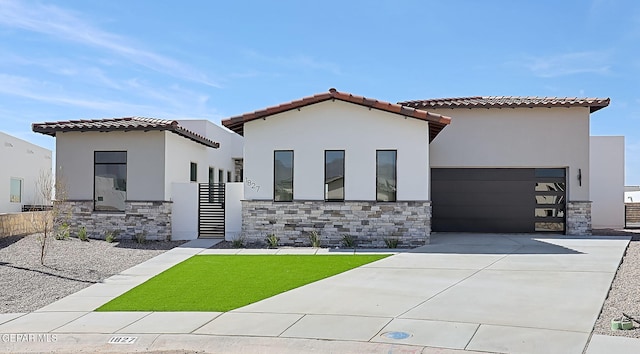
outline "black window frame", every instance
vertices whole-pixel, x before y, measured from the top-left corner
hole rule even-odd
[[[215,182],[215,168],[211,166],[209,166],[208,171],[208,184],[214,184]]]
[[[376,163],[375,167],[376,185],[376,194],[375,198],[377,202],[397,202],[397,190],[398,182],[397,163],[398,155],[397,150],[393,149],[381,149],[376,151]],[[383,200],[379,199],[378,194],[379,196],[379,191],[378,187],[379,185],[378,181],[380,176],[378,172],[379,166],[379,152],[394,152],[394,171],[395,191],[393,196],[393,200]]]
[[[323,184],[324,200],[327,202],[341,202],[345,201],[345,163],[346,155],[345,150],[339,150],[325,150],[324,159],[324,180]],[[327,153],[335,153],[340,151],[342,154],[342,198],[336,198],[332,199],[328,198],[328,191],[326,187],[328,178],[327,173]]]
[[[227,181],[228,183],[232,182],[232,173],[229,169],[227,172]]]
[[[94,169],[93,174],[93,212],[103,212],[124,213],[126,210],[126,205],[124,210],[113,210],[97,209],[96,204],[98,200],[96,193],[96,166],[101,165],[124,165],[125,169],[124,189],[125,195],[125,203],[127,199],[128,188],[127,184],[128,180],[128,151],[124,150],[94,150],[94,154],[93,165]],[[106,159],[105,161],[98,162],[98,155],[102,153],[124,153],[124,162],[118,161],[107,161],[110,159]]]
[[[190,162],[190,174],[189,181],[192,182],[197,182],[197,163],[195,162]]]
[[[295,155],[294,150],[274,150],[273,159],[273,202],[292,202],[294,199],[294,179],[295,159]],[[276,155],[279,153],[291,153],[291,198],[286,200],[280,199],[277,200],[276,195],[276,160],[277,162]]]

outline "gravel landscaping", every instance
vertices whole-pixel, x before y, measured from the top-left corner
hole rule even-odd
[[[593,232],[599,235],[623,235],[632,236],[632,240],[629,245],[619,267],[604,305],[593,331],[596,334],[640,338],[640,325],[634,322],[634,328],[630,330],[611,330],[611,320],[615,318],[621,317],[623,312],[628,315],[640,320],[640,230],[599,230]]]
[[[184,243],[184,241],[164,242],[149,241],[143,244],[128,241],[108,243],[100,240],[92,240],[85,242],[72,238],[65,240],[50,239],[44,266],[40,264],[40,251],[36,234],[23,237],[8,237],[0,238],[0,306],[0,313],[30,312],[42,307],[129,268]]]

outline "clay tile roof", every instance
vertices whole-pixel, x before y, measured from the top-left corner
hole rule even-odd
[[[321,102],[331,100],[337,100],[351,103],[400,115],[401,116],[423,120],[429,122],[430,138],[431,142],[443,128],[450,123],[451,118],[411,107],[405,107],[401,105],[377,100],[347,93],[339,92],[333,88],[326,93],[322,93],[252,112],[222,120],[222,124],[229,129],[243,136],[245,123],[258,119]]]
[[[588,98],[566,97],[546,97],[524,96],[477,96],[475,97],[443,98],[437,99],[418,100],[399,102],[398,104],[419,109],[440,108],[506,108],[525,107],[529,108],[538,107],[589,107],[591,113],[608,106],[610,102],[610,98]]]
[[[37,123],[32,123],[32,130],[35,132],[56,137],[56,132],[67,132],[72,131],[87,132],[92,131],[96,132],[129,131],[150,131],[154,130],[165,131],[169,131],[211,148],[219,148],[219,143],[211,140],[187,129],[179,125],[179,121],[139,117],[127,117],[125,118],[91,119],[92,120],[77,120]]]

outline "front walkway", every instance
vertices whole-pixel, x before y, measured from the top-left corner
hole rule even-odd
[[[196,254],[237,253],[274,253],[274,250],[210,250],[213,240],[196,240],[174,249],[30,314],[0,314],[0,347],[0,351],[34,352],[56,350],[114,351],[157,350],[191,350],[223,352],[301,352],[310,351],[361,352],[457,352],[462,350],[505,353],[544,352],[582,353],[590,339],[591,332],[628,242],[628,237],[548,237],[537,235],[517,235],[440,234],[432,236],[432,244],[393,256],[226,313],[144,312],[92,312],[92,310],[166,269]],[[587,353],[601,353],[615,345],[640,346],[640,341],[594,335]],[[342,253],[335,250],[281,249],[277,253]],[[113,337],[136,337],[133,344],[108,344]],[[37,334],[21,342],[24,335]]]

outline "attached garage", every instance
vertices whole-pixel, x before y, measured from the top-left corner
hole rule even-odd
[[[565,229],[566,169],[562,168],[431,168],[432,228],[433,232],[477,232],[516,233],[550,232],[563,233]]]

